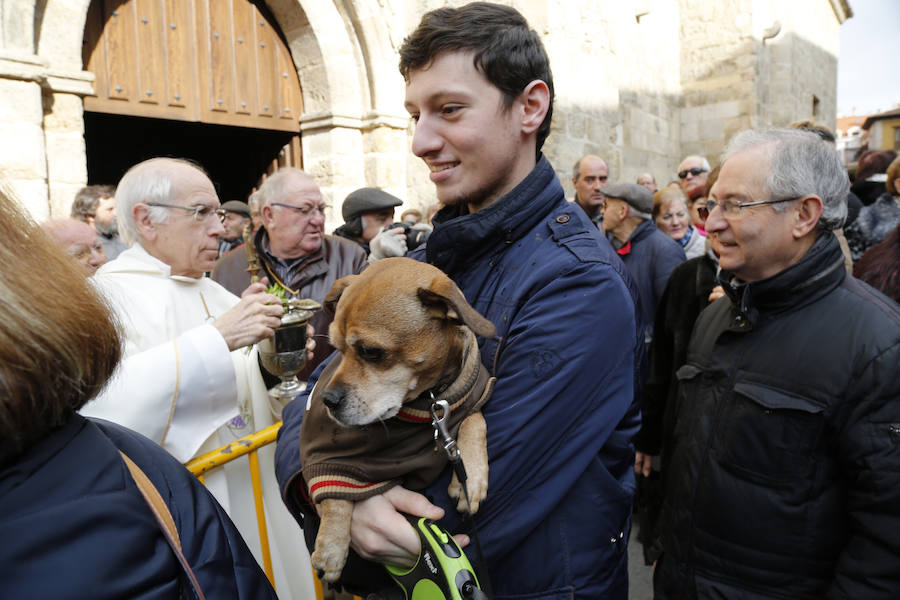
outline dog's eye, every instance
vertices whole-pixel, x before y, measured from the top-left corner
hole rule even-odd
[[[385,351],[382,349],[377,347],[358,345],[356,348],[357,353],[362,360],[373,363],[381,361],[385,356]]]

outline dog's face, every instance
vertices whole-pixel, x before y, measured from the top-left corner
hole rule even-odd
[[[465,338],[463,324],[468,325],[477,335],[493,336],[494,326],[470,307],[459,290],[441,271],[427,264],[405,258],[391,258],[377,261],[360,274],[342,278],[335,283],[325,300],[326,309],[335,312],[329,331],[330,341],[342,354],[342,361],[322,395],[331,416],[339,423],[346,425],[363,425],[395,416],[404,402],[414,399],[444,378],[455,374],[460,368]]]

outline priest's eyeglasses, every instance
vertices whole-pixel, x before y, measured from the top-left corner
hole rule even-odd
[[[773,199],[767,200],[741,203],[731,199],[726,199],[719,201],[708,199],[705,204],[697,208],[697,212],[701,219],[706,220],[714,209],[718,206],[722,211],[725,218],[733,220],[743,218],[743,208],[755,206],[780,203],[794,201],[801,197],[791,197],[789,198]]]
[[[225,221],[226,211],[220,208],[213,208],[207,205],[201,204],[186,206],[172,204],[153,202],[146,202],[146,206],[181,209],[193,212],[192,218],[196,221],[203,221],[215,214],[221,224]]]

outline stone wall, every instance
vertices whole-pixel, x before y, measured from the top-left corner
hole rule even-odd
[[[845,17],[842,0],[632,0],[516,0],[509,3],[520,9],[543,39],[550,55],[556,89],[554,121],[544,149],[570,196],[572,163],[588,152],[605,157],[613,180],[632,181],[642,171],[651,171],[661,183],[671,179],[682,157],[692,152],[707,155],[714,162],[728,137],[744,127],[779,125],[809,117],[834,126],[838,25]],[[425,11],[447,4],[444,0],[266,0],[286,39],[300,76],[305,112],[300,118],[304,163],[334,207],[328,225],[340,223],[339,204],[349,191],[365,185],[383,187],[407,201],[405,205],[425,209],[435,198],[426,167],[409,151],[412,131],[403,106],[404,86],[397,70],[397,48]],[[92,74],[82,71],[81,40],[89,0],[4,0],[0,7],[0,169],[36,218],[66,214],[75,190],[87,181],[81,97],[91,92]]]

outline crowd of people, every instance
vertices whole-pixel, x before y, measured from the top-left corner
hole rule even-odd
[[[356,190],[342,201],[343,226],[325,234],[327,204],[315,180],[297,167],[277,170],[247,199],[222,202],[202,165],[172,157],[146,160],[129,169],[115,187],[88,186],[73,201],[71,218],[32,224],[7,190],[0,189],[3,266],[0,270],[0,532],[9,575],[0,582],[3,597],[274,598],[314,598],[308,551],[320,522],[303,479],[298,440],[310,392],[332,359],[328,311],[311,318],[305,393],[286,403],[266,392],[274,382],[261,366],[255,344],[274,335],[282,320],[282,295],[322,301],[334,282],[388,256],[408,256],[444,270],[498,333],[478,340],[482,363],[497,382],[485,408],[490,472],[489,492],[475,518],[484,554],[476,568],[489,574],[497,598],[627,598],[627,547],[633,515],[658,600],[706,598],[895,598],[900,596],[900,377],[900,158],[888,151],[862,155],[853,185],[824,127],[807,122],[734,136],[714,169],[705,156],[686,156],[666,186],[648,171],[631,181],[613,181],[604,158],[587,154],[573,166],[571,201],[541,148],[549,133],[555,96],[549,58],[538,35],[515,8],[478,2],[428,12],[399,48],[406,107],[413,121],[412,151],[430,170],[436,210],[408,210],[394,220],[402,199],[375,187]],[[466,546],[472,531],[447,493],[450,468],[423,490],[396,486],[354,505],[351,523],[352,550],[340,582],[351,593],[387,600],[397,590],[380,565],[412,566],[420,543],[405,514],[437,519]],[[260,570],[262,549],[246,466],[228,465],[199,482],[178,464],[282,420],[277,445],[259,450],[274,589]],[[40,303],[22,272],[44,273]],[[250,261],[259,261],[261,281],[251,282]]]

